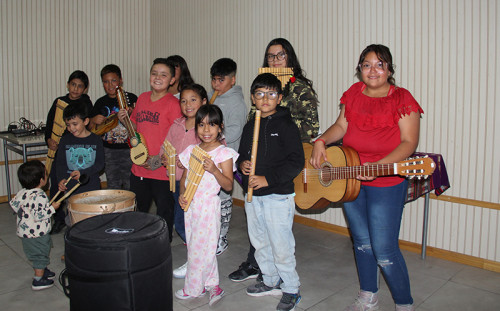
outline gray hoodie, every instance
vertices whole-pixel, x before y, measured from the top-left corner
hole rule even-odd
[[[225,93],[217,97],[213,104],[217,105],[220,108],[223,114],[224,132],[225,139],[227,146],[237,151],[239,148],[240,141],[244,125],[246,124],[247,112],[247,107],[244,101],[244,98],[241,86],[235,85]],[[213,89],[208,95],[209,100],[212,97]]]

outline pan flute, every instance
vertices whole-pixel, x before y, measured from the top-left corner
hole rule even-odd
[[[170,191],[175,193],[176,189],[176,150],[171,143],[167,140],[165,140],[163,145],[165,150],[166,155],[168,158],[168,173],[170,184]]]
[[[266,73],[271,73],[275,75],[281,82],[282,86],[283,89],[289,81],[290,80],[290,76],[293,76],[293,68],[289,67],[282,68],[268,67],[260,67],[258,72],[259,74]]]
[[[186,208],[185,206],[184,211],[187,211],[205,171],[203,165],[204,157],[210,158],[209,154],[198,146],[196,146],[191,153],[189,161],[189,169],[186,181],[187,182],[186,189],[184,193],[184,196],[187,201]]]
[[[63,119],[63,111],[68,105],[67,103],[59,99],[56,104],[56,110],[52,129],[51,138],[53,140],[58,144],[64,131],[66,127],[65,123]],[[46,168],[47,174],[50,174],[51,169],[54,159],[56,151],[49,148],[48,151],[45,164]]]

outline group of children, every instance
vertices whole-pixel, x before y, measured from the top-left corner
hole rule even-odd
[[[300,300],[298,275],[295,268],[295,244],[292,229],[294,211],[293,180],[304,165],[301,131],[290,112],[291,108],[279,107],[283,97],[281,82],[272,74],[259,74],[253,82],[250,91],[252,104],[262,112],[255,175],[250,176],[252,165],[250,161],[255,120],[248,116],[242,88],[236,84],[236,63],[228,58],[218,59],[211,68],[212,90],[208,95],[202,86],[193,82],[183,58],[179,56],[155,59],[150,70],[150,90],[137,97],[131,93],[126,94],[131,107],[119,109],[115,89],[123,83],[120,68],[115,65],[106,65],[100,73],[106,95],[98,99],[93,107],[87,95],[88,79],[82,71],[73,72],[68,81],[68,94],[62,99],[70,105],[64,110],[64,120],[68,131],[57,145],[46,134],[48,147],[57,151],[55,168],[51,175],[51,197],[56,190],[65,191],[67,178],[78,179],[85,173],[90,179],[86,187],[81,187],[80,192],[100,189],[99,173],[104,168],[109,187],[129,189],[136,194],[137,210],[148,213],[153,199],[157,207],[157,214],[166,220],[171,240],[174,227],[187,246],[188,256],[187,263],[173,271],[175,277],[185,278],[185,286],[174,293],[178,299],[189,299],[209,293],[209,306],[219,301],[224,293],[219,284],[217,257],[228,248],[227,237],[232,206],[233,173],[238,169],[242,174],[242,186],[245,192],[249,186],[255,190],[252,202],[245,204],[250,242],[255,249],[256,267],[263,277],[246,289],[249,296],[283,295],[276,310],[293,310]],[[32,261],[35,272],[33,290],[51,287],[54,274],[47,268],[50,245],[50,218],[60,206],[55,203],[49,204],[48,198],[41,189],[48,180],[42,163],[30,160],[19,168],[18,173],[23,188],[11,202],[18,215],[18,234],[22,237],[28,259]],[[185,195],[190,155],[196,145],[211,155],[202,159],[204,175],[188,209]],[[131,164],[126,131],[122,124],[130,117],[135,130],[143,136],[150,155],[145,165]],[[176,180],[169,180],[166,157],[161,147],[166,138],[177,150]],[[88,130],[107,122],[115,113],[120,122],[100,137]],[[52,130],[54,104],[48,117],[47,132]],[[35,175],[26,173],[34,165],[45,174]],[[176,193],[168,191],[170,182],[176,182]],[[43,230],[30,230],[31,226],[40,227],[39,221],[44,223]],[[63,227],[57,218],[54,227],[60,231]],[[318,133],[308,128],[305,132],[310,137]],[[208,99],[217,92],[213,105],[208,104]],[[33,247],[34,241],[40,241],[45,247]],[[32,208],[35,199],[39,201],[36,212]],[[155,165],[159,157],[163,165]],[[24,182],[28,174],[32,180]]]

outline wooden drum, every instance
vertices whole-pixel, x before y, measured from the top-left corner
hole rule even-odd
[[[109,190],[98,190],[86,192],[71,196],[68,200],[68,208],[71,224],[72,225],[80,221],[97,215],[121,212],[134,211],[136,206],[135,195],[133,192],[125,190]]]

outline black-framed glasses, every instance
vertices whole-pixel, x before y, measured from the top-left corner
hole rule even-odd
[[[267,59],[268,62],[272,62],[275,61],[276,58],[280,61],[285,59],[286,55],[287,54],[283,51],[282,51],[275,54],[268,54],[266,55]]]
[[[265,92],[261,91],[258,91],[254,93],[254,97],[257,99],[263,99],[266,95],[269,100],[273,100],[277,98],[278,96],[278,92],[276,91],[269,91]]]

